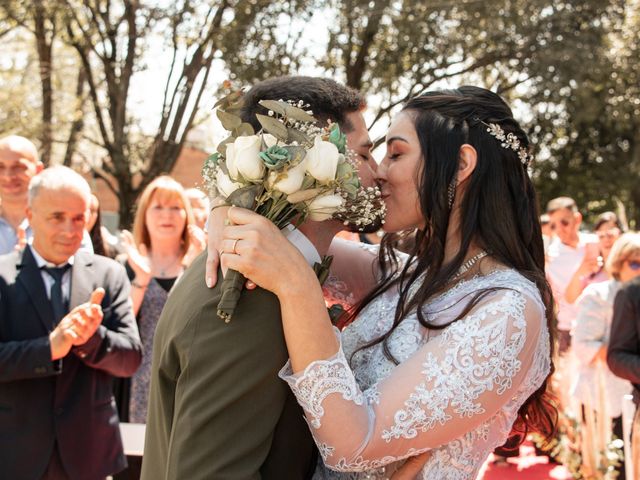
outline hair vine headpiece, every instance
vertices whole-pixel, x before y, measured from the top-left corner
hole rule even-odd
[[[510,149],[516,152],[521,163],[527,168],[533,159],[533,157],[527,148],[523,147],[515,134],[511,133],[505,134],[505,132],[499,124],[495,123],[487,123],[479,119],[477,120],[487,127],[487,132],[501,142],[501,146],[504,148]]]

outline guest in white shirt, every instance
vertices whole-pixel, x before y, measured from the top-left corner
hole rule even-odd
[[[28,186],[31,179],[44,168],[39,159],[36,147],[32,142],[23,137],[12,135],[0,139],[0,255],[12,252],[21,239],[26,240],[28,225],[26,221],[26,210],[28,202]]]
[[[571,342],[571,330],[577,314],[577,307],[568,302],[565,297],[565,292],[574,274],[579,267],[586,253],[590,248],[597,249],[597,237],[591,234],[585,234],[578,231],[582,222],[582,217],[574,200],[568,197],[559,197],[550,201],[547,206],[547,211],[552,229],[556,235],[547,252],[547,258],[546,273],[552,288],[557,306],[559,353],[562,355],[568,352]],[[589,243],[594,247],[588,247]]]

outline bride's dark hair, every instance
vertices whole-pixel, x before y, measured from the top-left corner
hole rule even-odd
[[[529,148],[528,138],[514,118],[511,109],[498,95],[480,87],[464,86],[458,89],[428,92],[410,100],[402,110],[412,116],[423,156],[418,185],[421,210],[426,222],[425,229],[417,232],[415,246],[407,262],[402,267],[391,247],[394,235],[385,235],[380,250],[379,263],[384,279],[351,313],[351,319],[374,299],[392,287],[399,287],[400,295],[392,328],[384,335],[362,348],[366,348],[382,342],[385,354],[396,363],[387,345],[389,336],[410,312],[416,312],[421,324],[430,329],[441,329],[462,318],[481,300],[498,288],[489,288],[475,294],[457,317],[445,325],[432,323],[427,317],[424,306],[436,295],[445,291],[451,284],[464,261],[472,241],[502,264],[517,271],[536,285],[546,308],[546,321],[550,334],[550,349],[553,357],[555,338],[555,317],[552,293],[544,273],[545,260],[536,194],[527,170],[514,150],[501,146],[501,142],[487,132],[487,124],[498,124],[505,132],[515,134],[523,148]],[[460,227],[461,249],[451,262],[444,264],[446,236],[450,218],[447,190],[457,174],[460,146],[470,144],[477,152],[477,164],[467,183],[460,207]],[[523,440],[528,431],[537,431],[549,440],[554,433],[557,421],[557,412],[547,388],[548,377],[543,384],[520,408],[512,433]]]

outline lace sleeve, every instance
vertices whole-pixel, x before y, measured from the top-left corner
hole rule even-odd
[[[444,329],[441,334],[424,345],[410,358],[396,367],[390,375],[364,392],[360,390],[341,348],[334,357],[310,364],[302,373],[292,374],[287,365],[280,374],[289,384],[305,412],[318,447],[327,466],[340,471],[361,471],[378,467],[439,446],[457,438],[486,421],[521,392],[528,392],[520,400],[520,404],[537,388],[548,373],[550,364],[543,307],[538,297],[534,300],[519,291],[501,290],[486,298],[466,317]],[[522,389],[523,382],[530,382],[529,388]]]

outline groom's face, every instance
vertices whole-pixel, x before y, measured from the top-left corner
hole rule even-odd
[[[368,132],[364,118],[361,112],[352,112],[346,115],[347,121],[351,124],[352,128],[346,135],[348,148],[355,152],[359,161],[359,175],[362,185],[366,187],[371,187],[375,186],[375,173],[377,168],[377,164],[370,153],[373,145]]]

